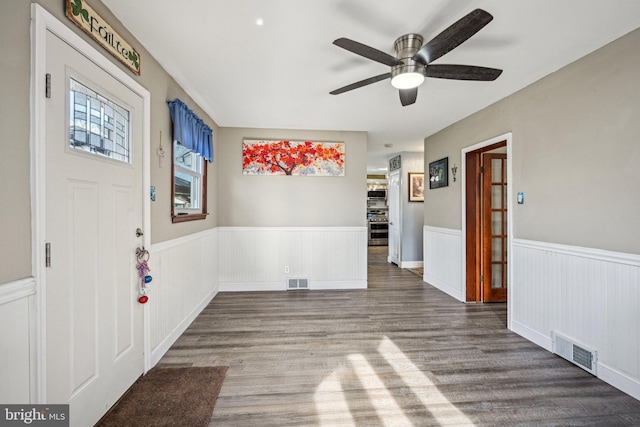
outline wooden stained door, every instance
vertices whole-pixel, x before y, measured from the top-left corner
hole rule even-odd
[[[481,256],[481,279],[483,291],[483,302],[505,302],[507,298],[507,175],[506,170],[507,158],[506,154],[484,153],[482,157],[482,168],[481,225],[482,229],[481,234],[482,245]]]
[[[466,302],[497,302],[506,301],[508,269],[507,262],[507,157],[505,153],[506,141],[501,141],[466,153],[464,174],[465,196],[465,244]]]

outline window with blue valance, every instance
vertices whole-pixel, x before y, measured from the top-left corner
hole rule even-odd
[[[172,101],[168,101],[170,111],[173,124],[173,139],[189,150],[201,156],[210,162],[213,162],[213,148],[212,129],[179,99]]]

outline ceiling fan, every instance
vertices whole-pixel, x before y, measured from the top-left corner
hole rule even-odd
[[[383,80],[391,78],[391,84],[399,90],[401,105],[406,106],[416,102],[418,87],[427,77],[460,80],[493,81],[503,72],[499,69],[466,65],[431,64],[432,62],[449,52],[471,37],[491,21],[494,16],[481,9],[476,9],[450,26],[426,44],[422,45],[424,38],[418,34],[408,34],[400,37],[395,41],[394,46],[396,53],[395,57],[386,53],[347,38],[339,38],[332,43],[337,46],[364,57],[391,67],[390,72],[369,78],[334,90],[329,94],[336,95]]]

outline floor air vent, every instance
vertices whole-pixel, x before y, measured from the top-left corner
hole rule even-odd
[[[571,339],[555,332],[553,334],[553,352],[582,368],[594,375],[596,375],[597,357],[597,352],[586,347]]]
[[[287,290],[305,290],[309,289],[309,284],[308,279],[304,278],[292,279],[294,278],[289,278],[287,284]]]

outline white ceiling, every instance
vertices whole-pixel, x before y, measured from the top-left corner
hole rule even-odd
[[[640,26],[640,1],[636,0],[393,0],[106,0],[102,0],[167,71],[221,127],[235,127],[368,131],[368,171],[386,170],[386,159],[401,151],[422,151],[424,138],[522,88]],[[484,66],[504,69],[503,74],[495,82],[474,82],[434,79],[427,79],[419,89],[417,103],[402,108],[397,91],[387,80],[335,96],[328,92],[351,83],[390,71],[387,66],[365,59],[331,44],[336,38],[347,37],[393,55],[393,41],[405,33],[420,33],[427,41],[475,8],[481,8],[494,15],[494,20],[469,40],[435,62]],[[265,25],[255,25],[260,17]],[[142,57],[142,74],[146,70]]]

